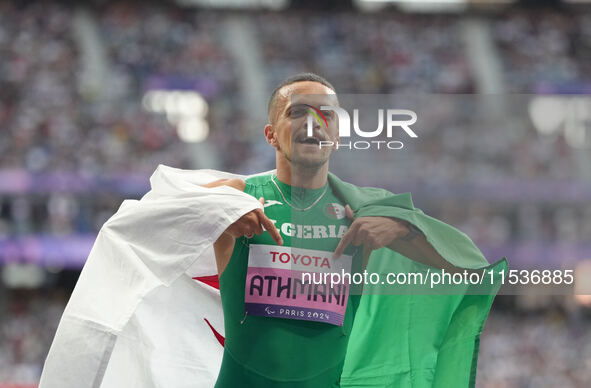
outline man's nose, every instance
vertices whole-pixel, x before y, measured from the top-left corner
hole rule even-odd
[[[308,133],[309,137],[313,135],[309,132],[313,132],[320,129],[321,125],[319,124],[317,119],[310,113],[308,113],[306,120],[306,126]]]

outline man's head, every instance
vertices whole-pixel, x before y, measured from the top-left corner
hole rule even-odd
[[[312,73],[301,73],[290,77],[281,82],[272,92],[268,105],[268,116],[269,122],[265,128],[265,135],[267,140],[276,150],[279,158],[283,158],[294,167],[319,168],[327,162],[331,151],[329,147],[319,147],[318,140],[338,142],[338,134],[337,121],[333,111],[322,111],[322,120],[316,120],[321,105],[338,105],[338,101],[334,87],[324,78]],[[308,121],[308,116],[312,116],[313,134],[312,138],[307,137]]]
[[[268,102],[268,117],[269,123],[273,124],[277,111],[278,103],[280,104],[284,102],[282,98],[285,94],[278,93],[285,87],[300,82],[314,82],[323,85],[334,93],[336,93],[336,90],[333,85],[329,83],[326,79],[316,74],[307,72],[309,73],[299,73],[289,77],[284,80],[278,85],[274,89],[272,92]]]

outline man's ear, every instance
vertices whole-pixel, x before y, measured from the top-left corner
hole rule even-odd
[[[277,141],[275,131],[272,124],[267,124],[264,129],[265,137],[268,143],[275,148],[277,148]]]

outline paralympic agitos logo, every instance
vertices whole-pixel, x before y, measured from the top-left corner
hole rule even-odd
[[[378,109],[378,124],[377,129],[369,131],[362,130],[359,125],[359,109],[353,109],[353,130],[356,135],[365,139],[375,138],[383,134],[384,128],[384,120],[386,123],[386,138],[389,140],[367,140],[351,141],[347,142],[345,139],[351,137],[351,118],[348,112],[343,108],[329,105],[323,106],[319,109],[306,104],[306,109],[308,113],[307,120],[307,136],[313,137],[314,120],[321,126],[325,128],[328,127],[328,122],[323,112],[332,111],[337,116],[340,142],[325,140],[319,141],[319,148],[328,147],[333,147],[336,149],[365,149],[374,148],[401,149],[405,146],[401,140],[390,140],[395,136],[401,133],[398,129],[402,129],[402,133],[412,138],[418,138],[417,134],[409,127],[417,122],[417,115],[414,111],[405,109]]]

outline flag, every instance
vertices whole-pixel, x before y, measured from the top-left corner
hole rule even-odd
[[[401,387],[424,388],[474,387],[476,374],[480,335],[501,281],[501,272],[508,270],[505,257],[491,266],[468,236],[451,226],[431,217],[414,207],[410,193],[395,195],[385,190],[374,188],[362,188],[343,182],[331,174],[328,181],[355,211],[355,217],[372,216],[388,216],[406,220],[422,231],[427,240],[444,259],[458,268],[477,269],[478,274],[486,274],[477,286],[454,285],[441,288],[441,292],[430,293],[430,285],[397,289],[389,292],[386,287],[379,285],[370,290],[365,290],[356,314],[340,384],[344,387]],[[379,273],[382,280],[387,273],[424,274],[433,270],[422,264],[411,260],[387,248],[383,248],[372,252],[367,269],[369,273]]]
[[[229,187],[204,188],[200,185],[222,178],[248,178],[213,170],[180,170],[160,165],[151,178],[151,190],[140,200],[126,200],[101,229],[62,317],[42,372],[40,388],[150,388],[213,387],[221,364],[224,332],[221,302],[216,280],[217,271],[212,245],[226,228],[246,213],[263,206],[255,198]],[[345,387],[454,387],[473,386],[478,349],[478,338],[496,292],[494,288],[488,294],[421,295],[407,294],[363,295],[350,337],[341,384]],[[463,268],[485,268],[502,271],[507,268],[505,259],[491,267],[468,237],[450,226],[427,216],[414,207],[409,194],[395,195],[381,189],[355,187],[329,173],[329,183],[334,191],[355,210],[355,216],[382,215],[405,219],[420,228],[434,248],[449,262]],[[368,269],[383,273],[394,271],[425,270],[424,266],[384,247],[372,253]]]

